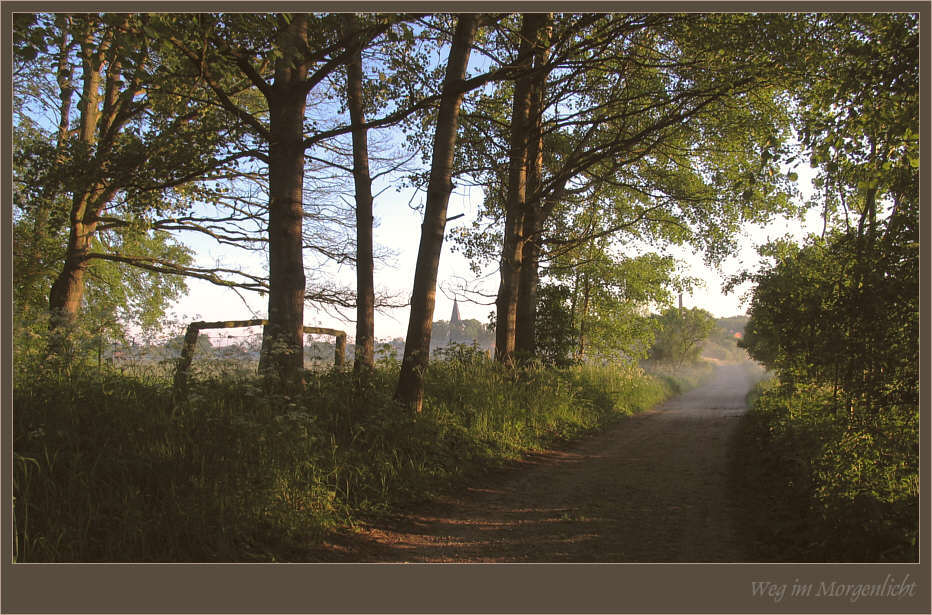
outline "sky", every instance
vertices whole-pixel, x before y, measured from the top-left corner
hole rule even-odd
[[[718,318],[744,314],[747,306],[746,297],[750,285],[740,286],[728,295],[722,293],[722,286],[727,278],[743,270],[755,270],[759,262],[756,246],[785,235],[801,238],[808,233],[821,231],[822,224],[820,211],[808,211],[805,220],[777,218],[765,226],[748,226],[743,230],[737,251],[717,268],[706,267],[701,258],[687,247],[674,247],[669,250],[686,268],[686,273],[704,281],[702,286],[683,296],[684,306],[704,308]],[[375,280],[377,289],[394,293],[405,301],[410,297],[417,255],[422,214],[409,206],[410,192],[386,190],[375,199],[375,244],[394,253],[389,263],[376,264]],[[246,302],[235,292],[203,281],[189,280],[189,294],[174,306],[175,317],[182,322],[264,318],[267,313],[267,297],[243,294]],[[452,289],[460,278],[475,279],[465,258],[451,248],[452,242],[446,239],[440,261],[434,320],[449,320],[453,304]],[[455,190],[448,205],[448,217],[464,213],[464,217],[447,223],[448,230],[470,224],[477,214],[483,195],[479,188]],[[375,333],[377,340],[384,341],[405,336],[409,311],[407,307],[376,312]],[[305,325],[326,327],[345,330],[351,342],[355,332],[352,309],[344,318],[305,305]],[[189,242],[198,251],[198,258],[208,265],[218,259],[239,265],[245,264],[244,254],[201,243]],[[488,322],[495,305],[481,305],[460,294],[458,301],[462,318]],[[476,286],[493,296],[498,286],[498,273],[493,267]],[[333,271],[339,280],[351,287],[355,287],[355,271],[348,267]],[[803,199],[810,191],[810,169],[796,169],[800,172],[799,187]],[[263,254],[250,255],[249,268],[262,268]]]

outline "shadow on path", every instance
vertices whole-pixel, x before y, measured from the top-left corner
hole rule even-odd
[[[739,416],[746,411],[745,398],[755,379],[748,365],[722,365],[710,381],[647,412],[624,419],[605,432],[565,448],[532,455],[512,470],[498,474],[456,496],[446,497],[327,544],[330,561],[457,562],[740,562],[745,555],[734,528],[735,511],[728,484],[730,442]]]

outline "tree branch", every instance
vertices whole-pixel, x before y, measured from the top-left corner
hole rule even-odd
[[[158,273],[184,276],[204,280],[219,286],[241,288],[254,291],[266,291],[269,285],[265,278],[246,273],[238,270],[223,268],[201,268],[181,265],[169,261],[148,257],[128,256],[106,253],[92,252],[84,255],[84,260],[91,260],[96,259],[122,263]],[[240,282],[224,279],[218,275],[225,273],[240,276],[251,281],[245,282]]]

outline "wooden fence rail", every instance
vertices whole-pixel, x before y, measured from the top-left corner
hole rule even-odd
[[[256,320],[206,322],[202,321],[192,322],[187,328],[180,357],[175,371],[173,383],[173,393],[176,400],[181,398],[186,391],[188,375],[197,341],[200,331],[205,329],[234,328],[267,325],[268,321],[264,319],[254,319]],[[346,331],[320,327],[310,327],[306,326],[302,328],[304,333],[333,335],[336,339],[334,358],[335,367],[341,367],[345,361]]]

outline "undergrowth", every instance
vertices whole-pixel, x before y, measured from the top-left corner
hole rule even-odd
[[[68,376],[18,377],[14,387],[14,554],[17,561],[299,561],[333,529],[349,527],[364,515],[378,515],[456,487],[468,478],[527,453],[602,428],[616,419],[651,407],[683,386],[668,377],[655,377],[634,366],[581,366],[560,370],[538,366],[507,369],[466,348],[431,364],[427,373],[424,411],[416,415],[402,411],[391,399],[399,365],[386,360],[363,380],[346,371],[309,372],[307,389],[298,398],[267,394],[254,377],[201,377],[191,383],[186,401],[172,406],[169,380],[154,376],[75,370]]]
[[[918,449],[918,411],[880,411],[872,416],[852,416],[833,397],[832,389],[808,385],[787,386],[774,379],[760,383],[750,396],[752,407],[739,428],[733,468],[737,492],[743,495],[747,509],[743,525],[754,548],[750,558],[756,561],[809,562],[841,562],[918,561]]]

